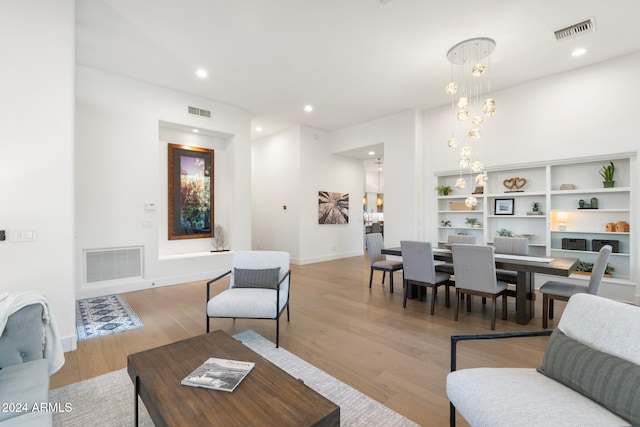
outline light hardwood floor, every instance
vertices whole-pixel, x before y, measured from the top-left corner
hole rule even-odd
[[[437,297],[435,316],[429,315],[430,292],[426,301],[408,300],[406,310],[402,306],[401,273],[396,273],[394,294],[389,293],[388,282],[382,287],[380,271],[375,273],[373,287],[368,289],[369,263],[365,255],[302,266],[292,265],[291,321],[287,323],[285,315],[281,320],[281,346],[305,360],[423,426],[448,426],[449,409],[444,380],[450,368],[450,335],[490,333],[489,304],[482,306],[479,298],[474,298],[471,314],[461,309],[459,322],[453,320],[454,300],[451,308],[445,308],[443,287]],[[195,282],[122,294],[145,324],[143,328],[81,342],[76,351],[67,353],[65,366],[50,379],[52,389],[126,367],[126,355],[205,333],[205,282]],[[458,368],[482,366],[536,367],[541,364],[547,338],[528,338],[493,341],[466,342],[458,346]],[[275,321],[215,319],[211,321],[212,330],[221,329],[232,335],[251,328],[271,341],[275,341]],[[541,297],[537,298],[535,318],[526,326],[515,324],[515,302],[509,298],[509,318],[504,322],[497,313],[496,332],[541,330]],[[565,305],[559,301],[556,305],[556,318],[550,322],[550,328],[554,327]],[[226,279],[214,286],[214,293],[229,287]]]

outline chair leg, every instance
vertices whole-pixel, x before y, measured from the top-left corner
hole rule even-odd
[[[390,292],[392,295],[394,291],[393,286],[393,273],[395,272],[391,271],[390,272]]]
[[[277,316],[275,320],[276,320],[276,348],[280,347],[279,346],[279,316]]]
[[[431,315],[434,315],[435,306],[435,302],[437,293],[437,288],[434,284],[434,286],[432,286],[432,298],[430,312]]]
[[[543,298],[542,317],[542,325],[543,329],[547,329],[548,327],[548,320],[549,302],[549,298],[548,294],[543,294]]]
[[[506,293],[502,295],[502,320],[507,320],[507,295]]]
[[[372,286],[372,280],[374,271],[375,270],[371,269],[370,273],[369,288],[373,287]]]
[[[466,304],[467,312],[471,312],[471,295],[468,295],[466,299]]]
[[[496,297],[495,294],[492,298],[491,311],[491,330],[495,330],[496,312]]]
[[[458,319],[458,315],[460,300],[460,293],[459,289],[456,289],[456,301],[454,315],[454,321],[457,321]]]
[[[549,319],[553,319],[554,317],[554,299],[550,298],[549,305]]]
[[[206,315],[206,333],[209,333],[210,331],[210,319],[208,315]]]
[[[450,306],[450,286],[447,282],[447,284],[445,284],[445,292],[446,290],[445,299],[445,305],[448,309]]]
[[[454,427],[456,426],[455,411],[455,407],[450,401],[450,427]]]
[[[289,323],[290,319],[290,315],[289,304],[287,301],[287,320]]]
[[[382,284],[384,285],[386,275],[386,271],[383,271],[383,273]]]
[[[403,308],[406,308],[407,297],[408,289],[409,285],[406,280],[403,279]]]
[[[486,305],[486,300],[487,302],[486,297],[482,297],[482,304],[485,305]]]

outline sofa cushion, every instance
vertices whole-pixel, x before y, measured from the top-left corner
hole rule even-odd
[[[592,348],[566,335],[561,330],[555,330],[551,336],[547,347],[542,365],[538,371],[573,389],[590,398],[635,425],[640,425],[640,366],[628,361]]]
[[[7,404],[14,403],[13,407],[1,408],[6,410],[0,411],[0,421],[23,415],[26,412],[31,412],[36,404],[38,408],[43,403],[47,403],[49,395],[49,378],[48,365],[45,359],[37,360],[5,367],[0,370],[0,402]]]
[[[548,377],[537,372],[535,368],[474,368],[458,370],[447,375],[446,384],[447,395],[461,416],[472,426],[508,427],[525,426],[547,427],[566,426],[595,427],[628,425],[625,420],[609,411],[599,404],[564,385]]]
[[[277,289],[280,269],[280,267],[275,268],[255,269],[246,269],[234,268],[234,273],[233,288],[260,288]]]

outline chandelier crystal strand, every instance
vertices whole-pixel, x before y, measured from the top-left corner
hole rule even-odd
[[[465,189],[468,182],[475,183],[479,186],[484,186],[487,182],[487,176],[484,170],[484,164],[479,157],[483,132],[481,128],[486,124],[486,120],[494,115],[496,111],[496,102],[490,95],[491,89],[491,70],[489,57],[494,50],[496,45],[494,40],[487,38],[475,38],[460,42],[452,47],[447,53],[447,57],[452,65],[451,80],[446,86],[446,92],[452,97],[451,102],[452,117],[453,123],[452,135],[447,144],[451,148],[455,148],[462,142],[463,146],[458,159],[459,177],[454,185],[459,189]],[[470,208],[477,206],[477,200],[472,194],[465,199],[465,204]],[[468,174],[468,181],[462,176]]]

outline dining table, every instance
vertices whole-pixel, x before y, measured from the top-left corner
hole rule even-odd
[[[495,254],[495,268],[517,272],[516,290],[515,294],[516,302],[516,320],[518,324],[526,325],[535,314],[535,273],[567,277],[575,270],[579,263],[579,259],[567,257],[546,257],[500,254]],[[450,263],[454,262],[451,249],[433,248],[434,259]],[[382,248],[382,254],[402,257],[402,252],[400,247]]]

